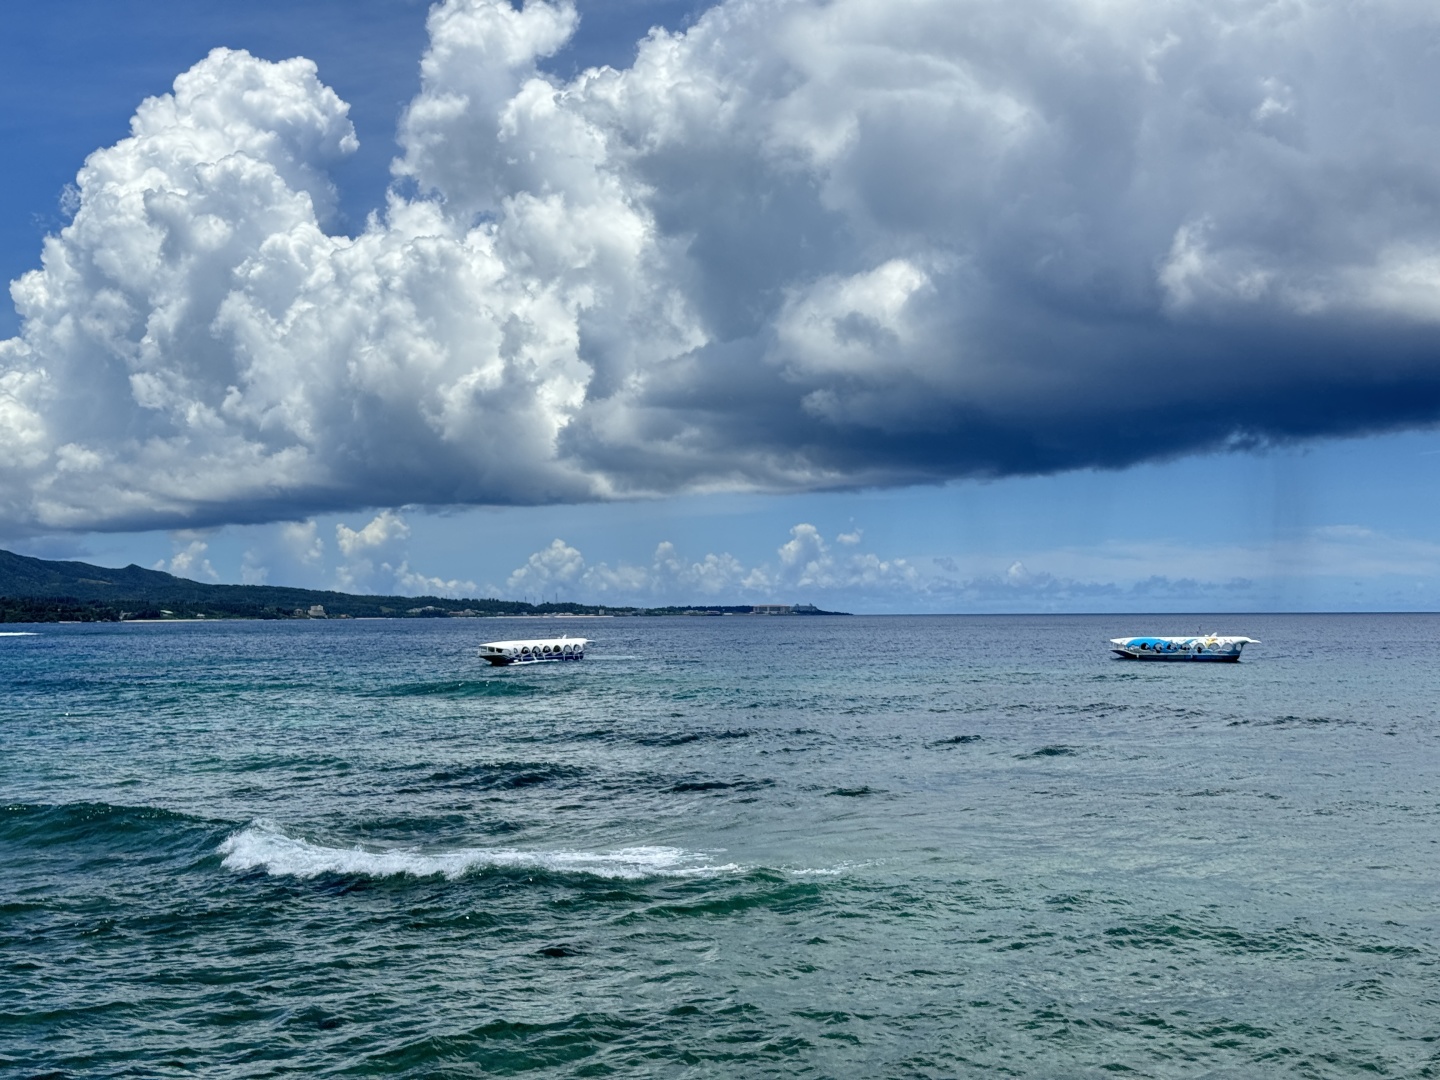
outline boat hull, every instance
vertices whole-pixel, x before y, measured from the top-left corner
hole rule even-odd
[[[514,666],[527,664],[573,662],[583,659],[583,653],[567,655],[513,658],[502,656],[482,655],[493,667]]]
[[[1179,654],[1171,655],[1139,652],[1120,648],[1111,650],[1120,658],[1141,661],[1180,662],[1218,662],[1235,663],[1241,659],[1238,651],[1232,654]]]
[[[517,640],[485,643],[479,647],[479,655],[490,664],[499,667],[541,663],[573,662],[583,659],[585,646],[589,643],[587,639],[567,637],[562,638]]]
[[[1111,639],[1112,652],[1122,659],[1144,661],[1232,663],[1239,661],[1244,645],[1258,642],[1247,637],[1222,637],[1212,634],[1207,636],[1184,637],[1153,636]]]

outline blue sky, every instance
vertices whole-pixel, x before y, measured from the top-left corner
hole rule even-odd
[[[1440,20],[1423,5],[1396,4],[1359,25],[1337,4],[1290,25],[1269,6],[1139,5],[646,2],[509,5],[463,0],[428,8],[405,0],[294,5],[106,2],[24,6],[0,16],[0,122],[11,165],[0,178],[0,259],[17,301],[0,312],[1,543],[34,555],[159,566],[203,580],[629,603],[807,601],[857,611],[1074,611],[1433,610],[1440,606],[1440,434],[1440,100],[1422,42],[1440,37]]]

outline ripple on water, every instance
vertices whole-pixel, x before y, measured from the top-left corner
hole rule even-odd
[[[1239,625],[1275,650],[1229,669],[1153,669],[1109,664],[1105,641],[1131,629],[1113,619],[614,620],[603,625],[605,661],[560,671],[489,674],[465,650],[475,625],[325,624],[59,629],[6,652],[0,719],[0,997],[6,998],[0,1072],[20,1076],[465,1075],[1086,1077],[1114,1073],[1160,1078],[1427,1076],[1440,997],[1440,933],[1435,926],[1434,653],[1440,619],[1332,617]],[[1302,637],[1329,643],[1309,653],[1282,645]]]
[[[407,768],[407,772],[423,772],[427,774],[396,789],[397,794],[416,794],[431,791],[518,789],[577,780],[585,774],[581,768],[554,763],[553,762],[493,762],[459,765],[438,769],[423,766]]]
[[[372,696],[386,698],[450,698],[454,699],[487,698],[503,699],[533,697],[537,695],[553,695],[558,687],[533,681],[525,681],[496,676],[487,678],[401,683],[372,691]]]

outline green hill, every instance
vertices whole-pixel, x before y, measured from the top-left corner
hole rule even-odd
[[[533,605],[516,601],[361,595],[275,586],[206,584],[133,565],[118,570],[77,562],[40,560],[0,550],[0,622],[73,621],[111,621],[127,618],[310,618],[312,608],[323,608],[324,617],[430,617],[601,612],[600,608],[568,603]]]
[[[565,614],[682,615],[744,615],[766,612],[748,605],[712,605],[648,608],[606,608],[565,602],[539,604],[491,599],[362,595],[276,586],[207,584],[132,565],[117,570],[74,561],[47,561],[0,550],[0,622],[110,621],[171,618],[190,619],[257,618],[261,619],[393,617],[406,618]],[[809,605],[784,606],[786,615],[833,615]]]

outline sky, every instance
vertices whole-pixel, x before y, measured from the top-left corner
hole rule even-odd
[[[1225,0],[700,0],[208,2],[61,0],[0,13],[0,261],[13,303],[0,306],[0,546],[41,557],[151,566],[200,580],[614,604],[797,602],[863,612],[1437,610],[1440,591],[1440,14],[1431,3]]]

